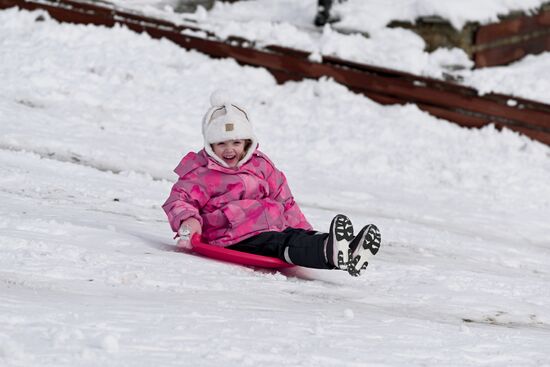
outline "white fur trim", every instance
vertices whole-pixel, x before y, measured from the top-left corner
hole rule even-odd
[[[246,153],[244,157],[237,163],[236,167],[240,167],[241,166],[249,160],[252,156],[258,145],[257,141],[252,139],[252,143]],[[205,144],[205,149],[206,153],[224,167],[229,168],[230,168],[224,160],[216,155],[213,150],[210,144]]]

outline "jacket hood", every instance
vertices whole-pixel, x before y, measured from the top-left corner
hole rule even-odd
[[[180,177],[184,177],[183,176],[199,167],[205,166],[208,162],[206,154],[200,154],[205,152],[202,150],[197,153],[193,152],[189,152],[188,154],[184,156],[178,165],[173,171]]]

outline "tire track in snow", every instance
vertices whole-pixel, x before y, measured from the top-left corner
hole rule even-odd
[[[99,171],[112,173],[117,175],[125,171],[115,166],[104,163],[99,163],[91,159],[89,159],[77,153],[71,152],[69,154],[65,154],[49,150],[48,148],[24,147],[13,147],[15,146],[0,143],[0,150],[16,152],[24,152],[38,155],[41,159],[47,159],[60,162],[69,163],[94,169]],[[145,171],[139,170],[131,170],[136,173],[146,175],[153,181],[160,182],[168,181],[168,178],[156,177]]]
[[[14,147],[10,145],[0,144],[0,151],[34,154],[41,159],[57,162],[68,163],[80,167],[90,168],[99,172],[105,173],[109,173],[120,176],[123,170],[94,164],[93,161],[85,159],[80,154],[67,155],[49,151],[46,149],[30,149]],[[127,217],[142,222],[152,222],[161,223],[167,221],[154,218],[153,216],[145,217],[136,215],[124,210],[123,206],[121,211],[108,210],[97,207],[86,207],[86,211],[108,214]],[[11,196],[15,195],[17,197],[28,200],[32,200],[36,197],[24,191],[16,191],[0,186],[0,192]],[[133,171],[144,176],[144,178],[152,182],[166,182],[166,179],[153,177],[146,172],[140,171]],[[75,198],[73,203],[77,204],[78,202]],[[48,197],[42,197],[42,199],[48,200]]]

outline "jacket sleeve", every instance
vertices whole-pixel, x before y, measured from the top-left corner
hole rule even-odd
[[[201,226],[203,225],[203,220],[198,211],[202,208],[208,200],[208,194],[203,184],[202,185],[195,174],[188,174],[179,178],[172,188],[168,198],[162,207],[167,215],[172,231],[177,232],[183,221],[192,217],[198,220]]]
[[[301,228],[307,230],[311,230],[313,229],[311,225],[307,220],[295,201],[287,182],[285,175],[275,167],[273,167],[273,172],[268,178],[268,182],[270,189],[270,198],[279,202],[284,206],[284,213],[285,219],[289,226],[295,228]]]

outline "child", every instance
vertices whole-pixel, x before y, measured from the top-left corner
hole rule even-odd
[[[205,148],[197,153],[191,152],[186,155],[175,170],[179,177],[163,207],[168,217],[171,227],[180,237],[178,245],[188,247],[190,237],[194,234],[201,234],[204,240],[213,245],[221,246],[240,251],[279,258],[289,263],[312,268],[331,269],[342,269],[357,277],[367,266],[369,257],[376,254],[380,245],[380,233],[375,225],[367,225],[354,238],[352,223],[346,216],[339,214],[333,218],[328,234],[314,231],[294,200],[285,177],[265,155],[257,149],[258,143],[248,116],[245,110],[225,97],[222,92],[214,92],[211,97],[211,106],[203,119],[202,130]]]

